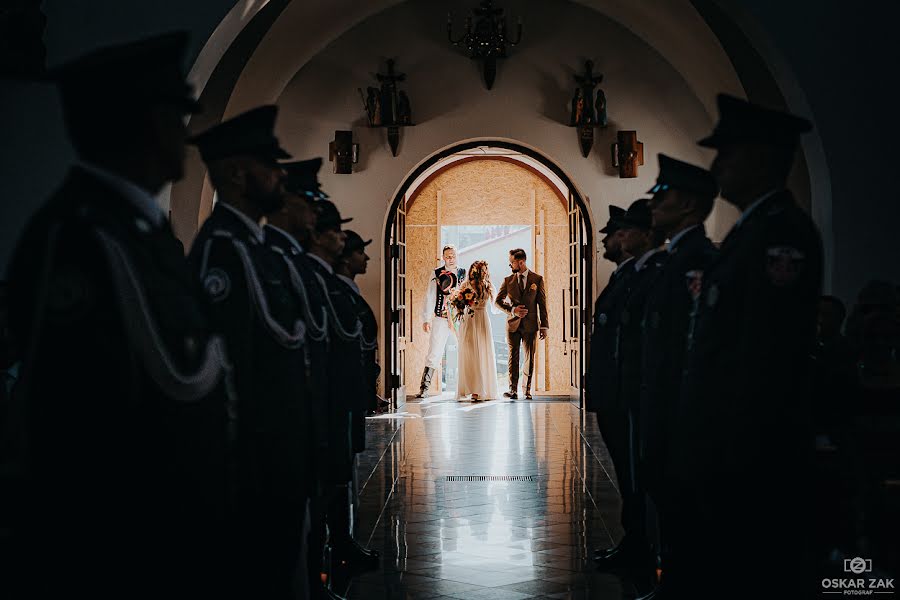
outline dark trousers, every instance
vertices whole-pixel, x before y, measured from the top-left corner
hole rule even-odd
[[[516,392],[518,387],[519,375],[520,347],[524,345],[525,353],[523,369],[525,377],[525,392],[527,393],[531,391],[534,358],[536,349],[536,340],[537,332],[522,332],[517,330],[513,332],[509,331],[507,333],[509,348],[509,352],[508,369],[510,381],[510,392]]]
[[[622,500],[621,524],[627,538],[632,542],[642,545],[647,543],[647,498],[640,481],[636,454],[632,440],[635,434],[627,411],[616,409],[598,411],[597,416],[599,428],[615,468],[620,495]]]

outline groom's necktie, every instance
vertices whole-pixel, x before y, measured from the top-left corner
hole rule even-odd
[[[519,274],[521,275],[518,275],[520,291],[524,293],[525,289],[525,278],[524,274]]]

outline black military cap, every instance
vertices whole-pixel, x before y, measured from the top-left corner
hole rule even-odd
[[[359,234],[352,230],[344,230],[346,237],[344,250],[344,254],[347,255],[353,252],[364,250],[364,248],[373,242],[372,238],[364,242],[363,238]]]
[[[719,94],[717,98],[719,113],[719,120],[712,134],[697,143],[702,146],[716,148],[726,144],[744,142],[760,142],[778,146],[792,146],[796,144],[800,135],[811,130],[812,124],[806,119],[788,113],[765,108],[726,94]]]
[[[647,199],[641,198],[633,202],[622,217],[617,221],[619,228],[637,228],[650,230],[652,226],[652,212]]]
[[[272,160],[292,158],[280,145],[274,134],[274,127],[279,107],[272,105],[265,105],[250,110],[217,125],[189,139],[189,143],[196,145],[205,161],[214,160],[241,155],[250,155]]]
[[[324,160],[320,157],[312,159],[280,164],[287,174],[285,184],[285,188],[290,192],[301,196],[305,196],[313,200],[324,200],[329,198],[328,194],[321,190],[317,175]]]
[[[170,103],[180,107],[187,113],[200,113],[200,105],[192,96],[192,87],[185,81],[184,59],[189,37],[186,32],[178,31],[128,43],[103,47],[65,64],[48,70],[46,78],[59,85],[63,105],[67,110],[85,108],[95,111]]]
[[[608,234],[612,234],[620,228],[618,222],[625,216],[626,210],[618,206],[610,205],[609,208],[609,219],[604,227],[598,231],[601,233]]]
[[[324,231],[335,228],[340,229],[342,224],[348,223],[354,219],[351,218],[343,219],[334,203],[328,200],[322,200],[315,203],[314,208],[317,216],[316,229],[320,231]]]
[[[715,197],[718,193],[718,186],[712,175],[708,170],[670,157],[661,153],[658,155],[659,167],[659,173],[656,185],[651,188],[648,193],[655,194],[670,189],[676,189],[695,193],[704,197]]]

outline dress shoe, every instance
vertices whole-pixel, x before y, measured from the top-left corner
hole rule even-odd
[[[504,392],[503,395],[506,398],[513,399],[517,399],[518,397],[517,393],[515,392]]]
[[[529,392],[525,392],[524,398],[527,400],[531,400],[532,398],[532,394]]]

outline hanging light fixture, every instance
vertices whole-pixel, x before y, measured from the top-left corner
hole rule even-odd
[[[466,18],[465,33],[459,38],[454,40],[452,31],[453,27],[452,14],[448,13],[447,31],[449,41],[455,46],[460,46],[466,49],[472,59],[481,61],[485,83],[488,90],[492,89],[496,76],[497,58],[507,58],[507,49],[520,44],[523,28],[521,16],[518,20],[515,40],[508,38],[506,21],[503,8],[495,8],[492,0],[481,0],[479,7],[471,9],[476,21],[470,16]]]

